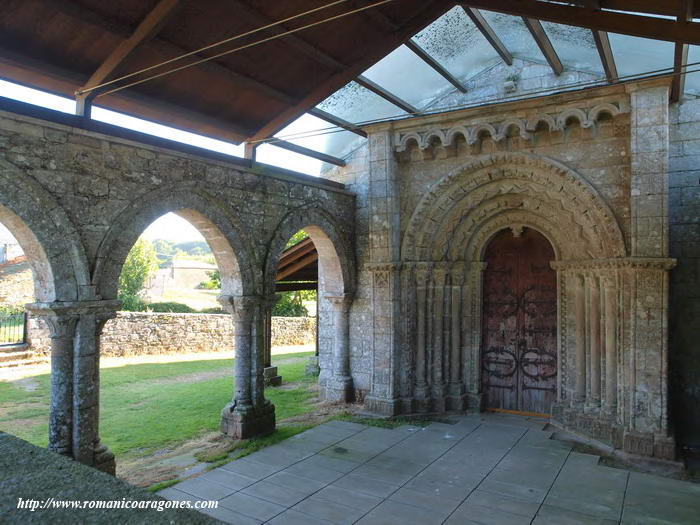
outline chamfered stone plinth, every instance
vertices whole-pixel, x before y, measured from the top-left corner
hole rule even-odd
[[[220,427],[221,432],[235,439],[246,439],[257,436],[262,436],[267,435],[273,432],[275,428],[275,408],[273,404],[267,402],[260,407],[246,406],[233,406],[233,402],[226,405],[222,411]]]
[[[354,397],[353,381],[351,377],[330,376],[326,381],[323,396],[325,401],[347,403],[352,401]]]

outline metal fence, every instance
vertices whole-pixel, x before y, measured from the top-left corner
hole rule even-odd
[[[20,312],[13,314],[0,314],[0,346],[4,346],[11,345],[26,343],[27,327],[27,312]]]

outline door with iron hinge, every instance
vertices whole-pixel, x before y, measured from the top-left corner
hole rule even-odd
[[[517,237],[510,228],[500,232],[490,241],[485,254],[486,267],[483,277],[482,341],[481,352],[482,386],[487,408],[548,414],[556,397],[557,361],[557,317],[556,272],[549,266],[555,255],[550,243],[541,233],[526,227]]]

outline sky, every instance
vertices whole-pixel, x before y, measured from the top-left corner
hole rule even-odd
[[[243,146],[230,143],[191,133],[119,113],[95,106],[92,111],[92,119],[196,146],[239,157],[243,157]],[[75,113],[75,104],[74,100],[41,91],[6,81],[0,79],[0,96],[14,99],[67,113]],[[258,146],[257,161],[319,177],[322,165],[320,161],[269,145]],[[168,213],[155,221],[143,234],[148,240],[163,239],[180,242],[203,239],[200,233],[187,221],[172,213]],[[304,115],[278,134],[285,135],[326,127],[329,125],[310,115]],[[322,136],[304,138],[303,146],[322,151],[326,139]]]

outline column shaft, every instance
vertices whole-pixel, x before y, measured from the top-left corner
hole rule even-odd
[[[605,380],[606,385],[605,394],[605,406],[606,410],[610,415],[614,414],[617,403],[617,296],[615,286],[613,280],[606,280],[604,289],[605,305],[605,342],[606,370]]]
[[[601,325],[599,285],[597,276],[591,276],[589,282],[590,304],[589,310],[590,314],[590,322],[589,345],[590,349],[591,397],[590,402],[594,405],[599,405],[601,398],[601,336],[600,329]]]
[[[575,398],[577,402],[584,402],[586,395],[586,352],[585,307],[585,294],[584,281],[581,276],[577,275],[574,278],[574,304],[575,320],[576,352],[575,361],[576,365],[575,388]]]

